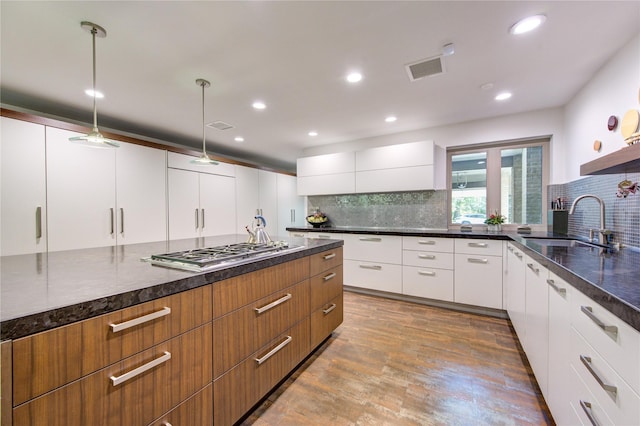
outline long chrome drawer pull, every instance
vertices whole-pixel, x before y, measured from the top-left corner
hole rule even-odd
[[[566,290],[565,288],[561,288],[556,285],[554,280],[550,279],[547,279],[546,282],[557,292],[564,295],[566,294]]]
[[[162,356],[150,362],[132,370],[119,376],[111,376],[110,378],[114,387],[141,374],[171,359],[171,353],[166,350]]]
[[[600,319],[596,317],[593,313],[592,307],[588,306],[581,306],[581,311],[587,315],[598,327],[605,331],[617,336],[618,330],[617,326],[605,325]]]
[[[467,260],[471,263],[486,264],[488,263],[488,259],[469,258],[468,258]]]
[[[437,257],[434,255],[419,254],[418,257],[421,259],[423,259],[433,260]]]
[[[523,257],[523,255],[522,254],[518,252],[514,252],[514,253],[518,259],[522,259]]]
[[[514,250],[512,246],[507,246],[507,248],[510,252],[514,252]]]
[[[38,239],[42,237],[42,208],[43,207],[39,206],[36,209],[36,215],[35,219],[36,223],[35,222],[36,230],[36,238]]]
[[[418,271],[419,276],[420,275],[429,276],[434,276],[437,274],[433,271]]]
[[[117,324],[110,324],[111,330],[115,333],[149,321],[168,315],[172,312],[170,307],[165,307],[160,310],[137,318]]]
[[[329,253],[331,254],[324,255],[323,258],[325,260],[329,260],[337,256],[336,255],[335,253]]]
[[[268,304],[262,307],[253,309],[257,312],[256,313],[260,314],[281,304],[292,298],[292,294],[288,293],[286,295],[280,298],[275,301]]]
[[[331,306],[326,309],[323,310],[323,312],[326,316],[328,314],[335,309],[337,305],[334,303],[335,304],[331,304]]]
[[[590,421],[593,426],[599,426],[599,422],[598,422],[593,414],[592,410],[592,406],[591,403],[581,400],[580,401],[580,405]]]
[[[372,265],[364,264],[360,264],[359,266],[360,268],[377,270],[381,270],[382,268],[382,266],[378,265]]]
[[[321,239],[329,239],[332,238],[328,235],[321,234],[316,237],[316,238]]]
[[[201,210],[202,220],[202,224],[201,226],[203,230],[205,227],[205,209],[203,208]]]
[[[533,267],[535,266],[531,263],[527,263],[527,265],[534,273],[538,274],[539,272],[539,268]]]
[[[378,237],[362,237],[358,239],[361,241],[374,242],[378,242],[382,241],[382,238]]]
[[[124,235],[124,208],[120,208],[121,218],[121,225],[120,234],[123,235]]]
[[[436,241],[432,240],[420,240],[419,239],[418,244],[425,245],[435,245],[436,243]]]
[[[488,246],[488,244],[486,243],[482,243],[470,242],[472,243],[468,243],[469,248],[470,247],[483,248],[487,248]]]
[[[292,341],[292,337],[291,336],[287,336],[285,340],[266,354],[261,358],[255,358],[255,360],[259,366],[263,363]]]
[[[300,233],[295,233],[291,235],[294,237],[304,237],[304,234]]]
[[[335,277],[336,275],[336,273],[331,273],[323,277],[323,280],[326,281],[327,281]]]
[[[114,208],[110,208],[110,234],[113,235],[115,231],[115,227],[114,222],[115,219],[114,214]]]
[[[199,219],[198,208],[196,208],[195,211],[195,228],[198,229],[199,227]]]
[[[587,369],[603,389],[614,394],[617,394],[617,387],[609,384],[605,383],[599,375],[594,369],[591,363],[591,357],[580,355],[580,359]]]
[[[163,425],[164,426],[172,426],[172,424],[168,422],[164,422]]]

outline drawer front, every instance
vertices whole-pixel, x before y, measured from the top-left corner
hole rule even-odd
[[[570,405],[578,421],[567,423],[571,425],[593,426],[595,424],[604,426],[607,425],[614,425],[596,399],[591,393],[579,376],[573,365],[569,365],[569,370],[570,382],[569,386],[570,390]]]
[[[335,267],[342,264],[343,260],[343,251],[342,247],[330,250],[321,253],[315,254],[310,256],[310,276],[314,276],[322,272]]]
[[[452,270],[435,269],[407,266],[403,266],[403,294],[433,299],[437,300],[450,301],[454,301],[454,274]]]
[[[415,266],[429,268],[448,269],[452,270],[454,266],[454,257],[453,253],[427,252],[403,250],[403,265]]]
[[[454,249],[454,238],[426,237],[412,237],[404,236],[402,238],[404,251],[405,250],[430,251],[445,252],[453,253]]]
[[[343,238],[343,234],[336,233],[318,232],[308,232],[307,234],[307,238],[324,239],[333,239],[342,240]]]
[[[640,398],[631,389],[615,372],[609,365],[584,339],[574,328],[571,334],[572,342],[570,346],[571,356],[571,363],[583,382],[615,425],[640,425]]]
[[[343,296],[342,293],[318,309],[311,314],[311,348],[315,348],[343,322]]]
[[[359,260],[370,262],[378,262],[394,264],[401,264],[402,258],[402,237],[398,236],[359,234],[345,234],[344,239],[345,243],[344,248],[344,259]]]
[[[243,415],[299,363],[303,360],[310,350],[310,322],[307,318],[253,354],[243,362],[214,381],[214,425],[232,425]],[[263,359],[270,353],[274,354],[259,364],[255,359]]]
[[[383,263],[377,263],[349,260],[345,260],[343,265],[344,269],[344,285],[397,293],[402,293],[402,266]]]
[[[343,267],[341,265],[334,268],[330,269],[323,273],[315,276],[310,279],[310,289],[311,311],[313,311],[320,308],[330,300],[336,297],[343,292]]]
[[[469,239],[455,239],[455,254],[461,253],[477,255],[485,255],[502,256],[502,240]]]
[[[182,402],[212,381],[212,335],[211,322],[198,328],[174,338],[46,394],[14,409],[14,424],[19,425],[76,426],[97,425],[113,426],[130,425],[147,425]],[[132,374],[145,367],[150,367],[146,372],[142,372],[115,386],[113,378],[125,379],[127,373]]]
[[[216,350],[214,352],[214,377],[218,377],[226,371],[240,362],[252,353],[307,316],[309,311],[309,280],[305,281],[299,284],[261,299],[239,310],[220,318],[214,320],[214,342]]]
[[[202,390],[156,421],[152,423],[152,426],[184,425],[213,426],[213,385],[210,384]]]
[[[454,290],[454,301],[458,303],[488,307],[498,309],[502,309],[502,257],[482,255],[455,254],[455,261]]]
[[[305,257],[247,274],[221,281],[213,284],[213,318],[219,317],[262,298],[309,278],[309,258]]]
[[[640,333],[632,328],[608,311],[577,290],[573,292],[571,319],[573,325],[593,348],[615,369],[618,374],[626,380],[636,393],[640,394]],[[609,329],[615,326],[616,332],[606,331],[602,327]]]
[[[212,316],[211,285],[199,288],[69,325],[13,341],[14,393],[14,406],[107,366],[211,320]],[[126,327],[122,329],[111,325]]]

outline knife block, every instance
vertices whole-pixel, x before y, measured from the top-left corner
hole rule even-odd
[[[568,235],[568,210],[548,210],[548,231],[555,234]]]

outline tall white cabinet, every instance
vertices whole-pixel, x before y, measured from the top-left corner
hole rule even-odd
[[[277,209],[278,213],[277,228],[277,235],[284,236],[288,235],[287,227],[299,227],[305,225],[306,208],[305,197],[297,196],[297,180],[295,176],[281,174],[277,174]]]
[[[0,159],[0,172],[1,200],[0,219],[1,233],[0,256],[42,252],[47,251],[47,237],[46,220],[47,216],[45,162],[45,127],[41,125],[13,119],[1,116]]]
[[[119,244],[166,240],[166,151],[121,143],[118,149],[95,149],[71,143],[68,138],[79,134],[65,130],[46,127],[46,158],[48,225],[48,249],[52,251],[107,246]]]

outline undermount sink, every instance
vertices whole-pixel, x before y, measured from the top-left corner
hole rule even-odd
[[[582,247],[603,248],[599,244],[582,241],[573,239],[553,238],[526,238],[526,241],[530,241],[537,244],[541,246],[571,247]]]

